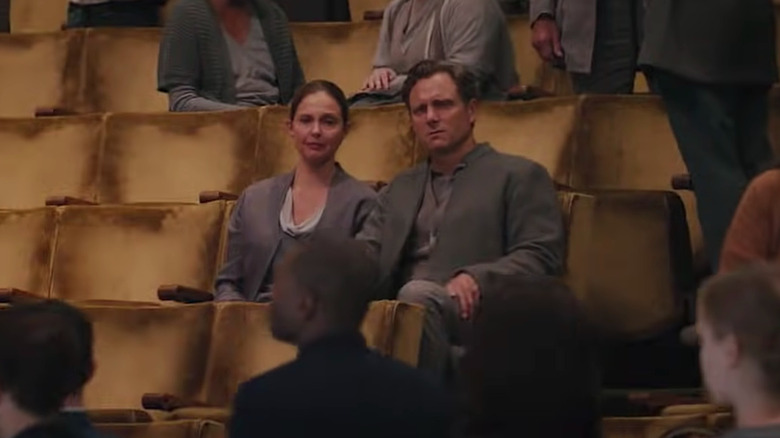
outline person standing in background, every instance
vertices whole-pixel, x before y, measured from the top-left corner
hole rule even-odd
[[[70,0],[68,8],[67,28],[104,27],[154,27],[162,25],[160,11],[168,0]]]
[[[713,272],[717,271],[723,240],[741,196],[749,181],[772,160],[772,152],[768,137],[768,94],[771,84],[777,81],[775,18],[772,0],[710,0],[703,12],[701,0],[647,0],[644,40],[638,63],[645,70],[651,89],[662,96],[681,155],[692,178],[705,245]]]
[[[633,92],[640,44],[642,39],[641,18],[643,11],[643,0],[530,0],[530,17],[532,25],[532,44],[542,59],[569,72],[576,93],[615,94],[629,94]]]

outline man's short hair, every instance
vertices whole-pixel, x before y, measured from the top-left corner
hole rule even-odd
[[[699,293],[700,307],[704,313],[703,318],[711,328],[716,339],[721,339],[725,336],[732,335],[736,338],[742,352],[756,364],[761,372],[765,391],[775,397],[780,397],[780,268],[762,262],[736,271],[714,277],[704,284]]]
[[[298,287],[305,293],[311,294],[318,302],[319,307],[333,323],[345,328],[359,328],[371,300],[378,277],[378,265],[368,251],[364,243],[350,238],[345,238],[322,233],[315,234],[299,243],[291,252],[287,268]]]
[[[437,74],[443,73],[448,75],[455,83],[460,97],[465,104],[479,97],[479,86],[475,75],[468,69],[462,65],[444,61],[424,60],[412,67],[408,73],[402,89],[402,96],[408,110],[410,107],[410,96],[412,90],[420,80],[427,79]]]
[[[47,416],[59,410],[67,397],[81,390],[93,374],[93,336],[92,325],[79,310],[61,301],[49,300],[33,304],[15,305],[0,312],[0,390],[9,393],[20,409],[37,416]]]

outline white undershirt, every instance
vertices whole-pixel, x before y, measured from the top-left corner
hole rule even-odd
[[[292,188],[290,187],[287,191],[282,208],[280,212],[280,226],[284,232],[294,237],[312,232],[316,227],[322,216],[324,209],[324,205],[310,217],[296,225],[293,218],[293,201]]]

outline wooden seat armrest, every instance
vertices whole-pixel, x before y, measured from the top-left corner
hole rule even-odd
[[[61,206],[84,205],[98,205],[94,202],[74,197],[68,196],[50,196],[46,198],[45,203],[46,206]]]
[[[187,304],[191,304],[209,302],[214,300],[214,295],[210,292],[190,287],[179,285],[163,285],[158,288],[158,298],[162,301],[172,301]]]
[[[387,185],[387,183],[383,181],[382,181],[366,180],[368,181],[364,181],[367,185],[377,192]]]
[[[690,174],[677,174],[672,176],[671,183],[673,189],[678,190],[693,190],[694,188],[693,182]]]
[[[531,100],[546,97],[553,97],[554,94],[540,87],[529,85],[519,85],[507,91],[508,100]]]
[[[144,409],[151,410],[160,410],[170,412],[181,408],[204,407],[209,407],[204,403],[193,400],[188,400],[171,394],[163,393],[145,393],[142,397],[142,405]]]
[[[0,303],[7,304],[19,304],[35,302],[44,300],[45,298],[26,291],[14,288],[0,288]]]
[[[77,111],[71,109],[59,107],[40,107],[35,109],[35,117],[46,117],[65,116],[69,116],[80,115]]]
[[[220,191],[204,191],[199,194],[199,202],[202,204],[223,200],[227,201],[238,200],[238,195],[232,193]]]
[[[368,21],[378,21],[383,19],[384,11],[385,10],[368,10],[370,11],[365,11],[363,16],[363,20]]]

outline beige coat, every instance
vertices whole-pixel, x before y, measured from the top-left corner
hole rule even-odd
[[[597,0],[530,0],[530,7],[529,14],[532,24],[541,15],[546,13],[555,17],[558,27],[561,32],[561,43],[564,53],[567,72],[590,73],[596,33],[596,6]]]

